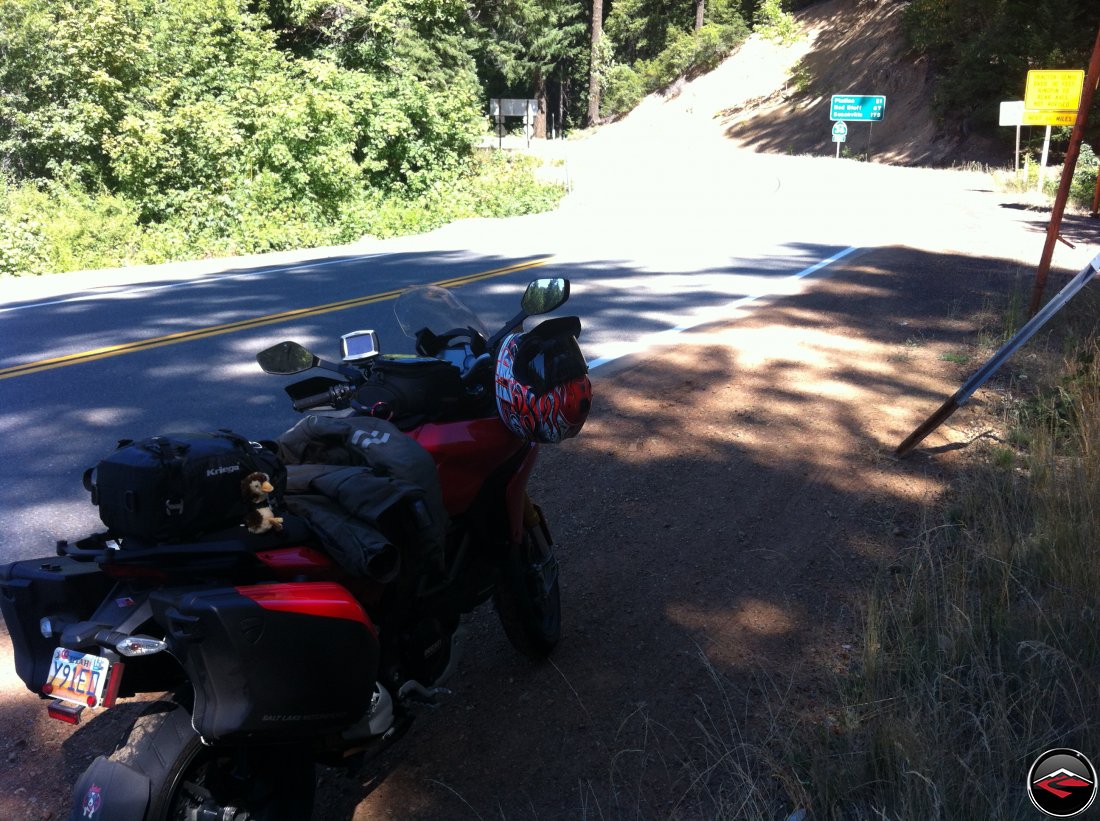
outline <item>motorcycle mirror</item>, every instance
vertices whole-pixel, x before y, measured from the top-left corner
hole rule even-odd
[[[546,278],[532,281],[528,286],[521,301],[521,306],[525,314],[531,316],[549,313],[564,304],[569,297],[570,284],[568,279],[560,278]]]
[[[528,286],[521,301],[521,311],[488,340],[488,349],[493,350],[511,330],[522,324],[526,317],[547,313],[561,306],[568,299],[570,290],[569,280],[564,278],[546,278],[532,281]]]
[[[295,342],[285,341],[258,353],[256,359],[262,370],[268,374],[287,375],[299,373],[321,365],[320,359],[307,349]]]

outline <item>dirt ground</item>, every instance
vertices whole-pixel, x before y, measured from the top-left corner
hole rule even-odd
[[[447,704],[418,718],[408,736],[383,756],[350,771],[323,769],[315,819],[713,819],[730,795],[779,770],[768,754],[786,721],[824,723],[823,700],[838,675],[859,667],[861,601],[876,574],[902,565],[960,460],[995,429],[1000,390],[995,382],[905,461],[892,456],[896,445],[974,370],[955,361],[974,351],[982,314],[1031,281],[1047,216],[1026,201],[991,191],[986,180],[942,171],[864,167],[865,174],[885,175],[901,206],[944,190],[935,207],[890,222],[892,234],[833,265],[830,275],[596,372],[594,412],[579,438],[543,450],[531,490],[550,520],[561,560],[563,640],[549,662],[532,665],[513,652],[488,607],[471,616],[464,626],[463,657]],[[33,821],[61,818],[75,776],[118,735],[140,705],[118,708],[74,731],[49,719],[4,662],[0,680],[0,818]],[[688,87],[664,108],[680,112],[679,130],[706,129],[724,149],[745,157],[744,134],[730,132],[729,111],[770,90],[733,89],[735,75],[760,75],[727,63],[723,86]],[[1063,233],[1079,245],[1075,256],[1060,252],[1050,292],[1100,243],[1097,221],[1073,215]],[[798,46],[783,54],[767,51],[778,74],[799,58]],[[608,155],[576,156],[575,172],[607,166]],[[785,819],[799,807],[776,805],[761,817]],[[10,642],[0,630],[0,659],[10,659]],[[807,163],[791,158],[808,190]],[[651,130],[645,109],[631,128]],[[1015,374],[1027,371],[1024,353],[1009,368]]]

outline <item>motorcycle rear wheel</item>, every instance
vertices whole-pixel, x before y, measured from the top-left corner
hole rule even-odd
[[[501,578],[494,596],[495,607],[505,633],[515,649],[530,658],[537,660],[546,658],[556,646],[560,638],[561,622],[560,596],[556,561],[549,539],[540,539],[535,528],[528,528],[520,545],[513,546],[506,555],[501,570]]]
[[[152,702],[136,721],[126,740],[110,757],[144,774],[151,782],[150,801],[145,821],[182,821],[198,817],[230,817],[237,821],[298,821],[311,815],[314,800],[315,770],[313,760],[296,751],[283,748],[238,748],[204,745],[191,725],[191,717],[185,699]]]

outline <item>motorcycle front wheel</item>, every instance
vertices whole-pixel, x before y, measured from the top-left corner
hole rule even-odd
[[[315,769],[313,760],[298,751],[281,748],[206,746],[192,727],[190,713],[185,698],[153,702],[136,721],[127,738],[109,758],[132,767],[150,779],[151,785],[146,821],[180,821],[197,818],[231,818],[235,821],[299,821],[310,816],[314,801]]]
[[[539,511],[539,523],[525,530],[522,541],[508,550],[502,563],[500,580],[494,596],[495,607],[506,635],[513,646],[524,655],[537,660],[548,656],[560,639],[561,615],[557,560],[554,554],[552,542]]]

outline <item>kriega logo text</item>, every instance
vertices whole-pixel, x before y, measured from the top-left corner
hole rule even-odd
[[[240,464],[239,465],[226,466],[217,468],[207,469],[206,476],[208,478],[233,473],[239,472],[241,468]]]

